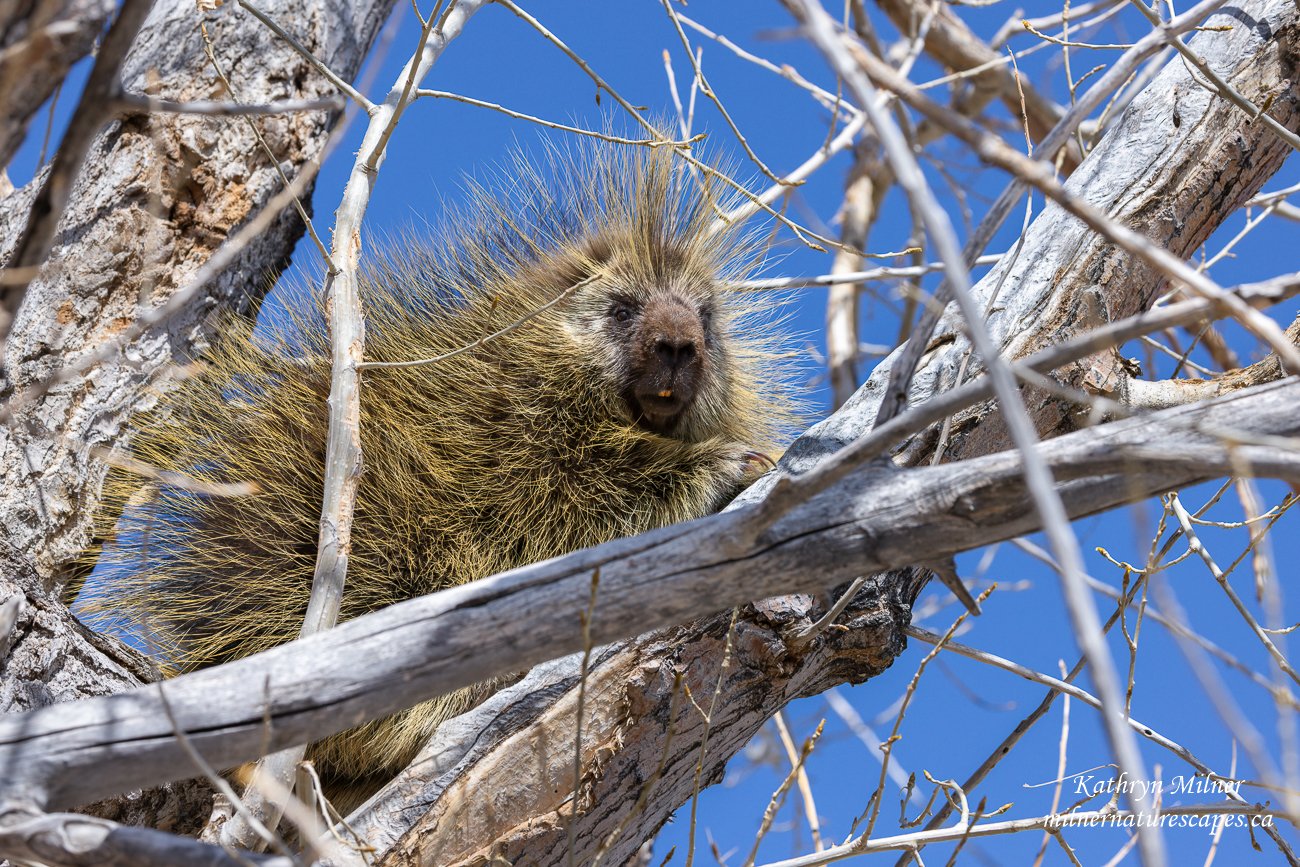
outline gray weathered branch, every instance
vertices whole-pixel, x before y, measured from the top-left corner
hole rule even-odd
[[[864,468],[757,533],[753,525],[758,509],[746,507],[579,552],[390,607],[328,631],[227,665],[123,693],[9,716],[0,722],[0,764],[10,795],[57,807],[183,776],[190,772],[158,696],[163,691],[195,747],[216,766],[228,766],[390,713],[429,697],[581,649],[578,618],[594,569],[601,572],[602,598],[590,628],[595,641],[606,642],[673,625],[753,599],[785,593],[828,589],[859,574],[909,565],[921,554],[932,560],[1038,529],[1015,453],[1003,453],[914,471],[881,464]],[[1089,429],[1044,443],[1039,450],[1052,467],[1065,467],[1122,449],[1215,445],[1205,429],[1288,436],[1299,433],[1300,382],[1286,381],[1197,405]],[[1129,473],[1073,480],[1058,486],[1072,517],[1079,517],[1208,477],[1198,466],[1138,466]],[[355,649],[383,645],[387,653],[361,657]]]
[[[41,0],[27,4],[9,3],[0,12],[0,167],[7,166],[22,142],[34,113],[60,87],[69,68],[89,52],[116,4],[109,0]]]
[[[228,853],[217,847],[155,829],[125,826],[108,820],[77,814],[27,814],[21,811],[0,812],[0,852],[9,859],[55,867],[173,867],[180,864],[195,867],[295,867],[294,859],[284,856],[267,856],[250,853]]]
[[[29,209],[25,226],[7,262],[7,280],[0,287],[0,358],[16,313],[23,303],[29,284],[45,261],[77,176],[95,135],[111,116],[120,84],[124,60],[151,8],[152,0],[123,0],[116,17],[100,47],[78,103],[45,178]]]

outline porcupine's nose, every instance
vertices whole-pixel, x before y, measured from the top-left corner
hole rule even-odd
[[[689,337],[665,336],[659,336],[655,345],[655,352],[661,363],[671,369],[676,369],[686,365],[693,361],[696,353],[696,345],[694,339]]]
[[[663,370],[671,375],[688,367],[697,360],[697,353],[703,338],[703,333],[700,318],[692,306],[676,298],[659,298],[647,305],[643,315],[643,332],[648,339],[646,348],[652,353],[655,363]]]

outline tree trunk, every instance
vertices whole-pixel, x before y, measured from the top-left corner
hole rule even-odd
[[[873,576],[839,620],[852,628],[810,634],[829,597],[785,596],[652,634],[596,650],[588,678],[578,794],[570,801],[579,659],[573,656],[537,668],[526,680],[440,730],[424,757],[352,818],[387,863],[480,863],[497,854],[525,863],[625,861],[690,794],[697,761],[706,784],[777,708],[793,698],[880,673],[903,648],[902,631],[926,573],[906,569]],[[204,119],[151,115],[115,122],[91,147],[48,264],[30,290],[7,349],[3,395],[19,400],[58,370],[111,341],[148,307],[163,303],[277,190],[279,179],[240,118]],[[0,601],[17,596],[25,602],[2,673],[4,709],[13,711],[124,689],[149,676],[132,653],[82,632],[58,602],[69,564],[84,544],[103,469],[87,447],[124,443],[132,413],[149,408],[150,384],[201,345],[212,309],[247,310],[261,294],[249,275],[283,259],[300,227],[286,212],[192,306],[78,379],[59,383],[20,407],[26,425],[0,429],[0,531],[15,547],[0,551]],[[1141,94],[1070,178],[1070,190],[1179,256],[1187,256],[1276,170],[1290,149],[1262,124],[1206,90],[1176,60]],[[354,653],[348,635],[392,642],[380,625],[432,622],[451,611],[448,640],[482,644],[494,589],[545,591],[545,577],[594,565],[691,532],[708,535],[716,561],[734,540],[689,527],[621,543],[361,619],[330,635],[239,663],[237,672],[279,673],[272,742],[262,743],[260,705],[247,699],[251,681],[217,669],[175,683],[181,720],[219,684],[230,716],[206,736],[219,759],[239,762],[259,746],[281,747],[354,722],[336,708],[374,714],[426,696],[378,682],[367,696],[363,684],[291,679],[307,652]],[[935,525],[891,524],[873,509],[895,472],[860,470],[853,494],[814,502],[789,525],[802,534],[744,557],[766,558],[759,593],[792,586],[823,589],[860,569],[903,565],[918,552],[949,555],[960,525],[985,542],[1035,527],[1012,457],[1002,455],[924,475]],[[987,325],[1008,356],[1016,358],[1150,306],[1162,280],[1053,205],[1034,221],[1022,245],[975,288],[983,303],[999,293]],[[42,725],[52,744],[43,758],[59,799],[112,791],[116,748],[129,749],[130,779],[160,779],[187,774],[150,691],[11,720],[4,748],[15,750]],[[1258,102],[1297,76],[1297,11],[1285,0],[1250,0],[1208,23],[1234,26],[1201,34],[1191,44],[1237,89]],[[304,62],[248,17],[226,7],[208,29],[244,101],[258,102],[331,92]],[[229,98],[212,82],[189,4],[169,1],[155,9],[126,68],[127,90],[145,91],[150,66],[177,90],[154,94],[168,99]],[[1117,493],[1113,465],[1103,465],[1089,445],[1135,434],[1137,424],[1093,431],[1048,446],[1063,473],[1073,465],[1095,477],[1065,486],[1076,515],[1204,476],[1195,472],[1139,473],[1141,484]],[[308,18],[285,3],[267,11],[284,21],[315,22],[300,38],[346,79],[353,76],[384,8],[342,6]],[[782,464],[801,472],[867,432],[885,388],[890,358],[842,410],[801,437]],[[910,394],[918,404],[979,373],[959,321],[951,312],[942,322]],[[275,153],[298,170],[319,154],[330,119],[318,111],[259,119]],[[950,459],[989,455],[1008,444],[996,412],[984,404],[957,417],[943,455]],[[464,670],[423,667],[411,681],[429,690],[541,657],[535,644],[527,657],[464,654]],[[1070,384],[1104,390],[1119,374],[1113,353],[1102,353],[1060,375]],[[1043,437],[1074,429],[1074,408],[1055,397],[1028,397]],[[1257,395],[1250,406],[1273,433],[1292,432],[1280,402],[1295,397],[1292,384]],[[655,615],[655,623],[676,622],[737,601],[721,592]],[[1298,97],[1289,87],[1270,100],[1269,114],[1290,130],[1300,124]],[[903,464],[928,461],[939,439],[933,431],[905,442]],[[717,695],[705,757],[700,712],[683,699],[678,673],[701,705]],[[1189,438],[1201,413],[1234,413],[1228,402],[1168,415]],[[15,237],[29,192],[5,199],[6,237]],[[738,555],[735,562],[693,564],[724,582],[750,565]],[[554,594],[554,609],[530,609],[558,623],[573,594]],[[770,492],[771,478],[741,497],[751,505]],[[815,557],[818,531],[837,562]],[[737,512],[703,527],[744,526]],[[95,725],[122,739],[88,742]],[[103,764],[83,765],[90,749],[104,749]],[[670,578],[641,563],[640,580]],[[905,513],[909,496],[893,491],[896,512]],[[1048,125],[1054,110],[1044,103],[1035,117]],[[626,619],[604,636],[633,632]],[[147,809],[126,818],[155,821]],[[1007,97],[1001,74],[988,78]]]
[[[0,11],[0,166],[7,166],[22,142],[32,116],[61,85],[70,67],[90,52],[95,40],[114,8],[113,0],[29,0],[6,4]]]
[[[254,310],[268,286],[267,270],[285,262],[304,226],[288,207],[175,315],[113,352],[113,343],[147,312],[157,309],[190,281],[224,241],[257,217],[283,185],[277,165],[291,178],[316,168],[339,112],[314,110],[253,117],[275,158],[262,151],[245,117],[155,113],[129,115],[107,125],[92,141],[58,228],[52,250],[17,314],[0,371],[0,400],[8,400],[18,417],[0,433],[0,587],[0,600],[22,600],[7,655],[0,654],[0,711],[13,712],[129,688],[154,676],[139,655],[113,640],[92,635],[73,619],[59,599],[88,537],[106,466],[91,450],[125,445],[132,416],[151,407],[155,389],[174,365],[187,363],[204,343],[216,315]],[[331,96],[335,88],[286,43],[233,4],[204,16],[191,0],[158,0],[121,69],[124,92],[176,101],[213,100],[253,103]],[[390,0],[314,4],[317,8],[276,0],[260,6],[293,30],[299,41],[346,79],[354,77],[391,4]],[[27,187],[0,201],[0,244],[6,257],[27,220],[29,203],[45,177],[42,173]],[[39,92],[13,91],[2,77],[12,132],[40,101]],[[218,60],[238,93],[226,93],[205,54],[199,27],[205,20]],[[32,32],[47,19],[43,5],[8,21],[9,32]],[[53,377],[99,351],[109,356],[80,375],[59,381]],[[86,18],[73,22],[93,35],[100,25]],[[148,818],[149,808],[132,812],[131,819]],[[310,203],[310,184],[300,198]]]

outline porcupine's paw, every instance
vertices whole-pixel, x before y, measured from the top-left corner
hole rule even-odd
[[[734,442],[728,450],[728,461],[734,474],[734,481],[738,492],[747,487],[769,472],[776,469],[776,462],[779,456],[755,450],[746,444]]]

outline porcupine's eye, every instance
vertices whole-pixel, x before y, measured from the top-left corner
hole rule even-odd
[[[610,315],[616,322],[623,323],[629,322],[635,315],[633,309],[629,306],[625,304],[615,304],[610,310]]]

